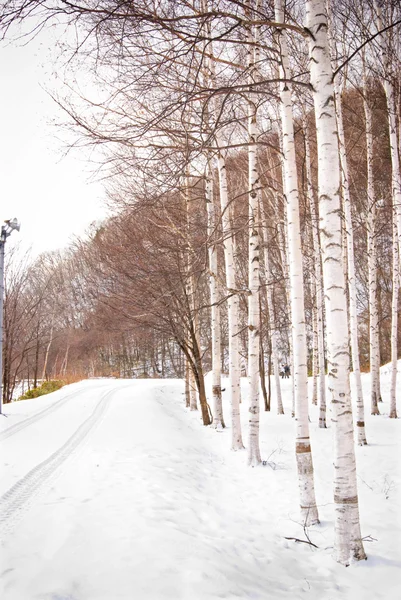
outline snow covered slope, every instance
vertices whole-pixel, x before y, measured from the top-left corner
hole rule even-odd
[[[396,600],[400,595],[401,539],[400,494],[400,421],[387,418],[387,373],[382,371],[383,396],[382,417],[367,417],[368,447],[356,448],[362,529],[369,560],[346,569],[332,560],[333,526],[331,443],[330,430],[317,429],[317,409],[311,406],[311,431],[321,525],[311,528],[308,534],[314,546],[285,538],[307,539],[298,517],[298,498],[293,435],[294,423],[290,416],[290,380],[283,382],[286,415],[276,416],[273,396],[272,413],[261,413],[261,448],[266,465],[253,469],[247,468],[245,452],[231,453],[228,430],[220,433],[201,425],[200,415],[184,408],[183,382],[170,380],[94,380],[71,385],[48,396],[5,406],[6,417],[0,417],[1,472],[0,483],[0,597],[4,600],[211,600],[223,599],[270,600],[282,599],[341,600]],[[243,416],[246,423],[246,381],[243,381]],[[368,399],[368,378],[364,376],[365,395]],[[229,422],[227,401],[225,397],[226,417]]]

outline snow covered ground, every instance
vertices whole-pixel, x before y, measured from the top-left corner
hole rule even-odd
[[[5,406],[6,417],[0,417],[1,472],[0,483],[0,599],[7,600],[238,600],[301,600],[398,600],[401,596],[401,430],[401,421],[388,418],[389,375],[383,367],[381,417],[366,416],[369,447],[356,448],[362,530],[369,559],[345,569],[332,559],[333,529],[331,431],[317,429],[317,408],[311,406],[311,433],[321,524],[310,529],[308,536],[317,547],[285,538],[307,539],[298,515],[298,499],[294,445],[294,422],[290,416],[290,381],[283,381],[285,416],[275,415],[274,394],[271,413],[261,413],[261,447],[266,466],[247,468],[245,452],[230,452],[230,431],[218,432],[202,426],[199,413],[190,412],[184,407],[183,382],[174,380],[92,380],[67,386],[50,395]],[[246,379],[243,383],[244,439],[246,443]],[[363,376],[368,409],[368,375]]]

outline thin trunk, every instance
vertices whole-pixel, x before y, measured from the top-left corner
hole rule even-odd
[[[366,558],[363,546],[360,529],[353,428],[352,409],[349,376],[349,340],[345,283],[342,262],[340,199],[339,195],[340,185],[339,153],[334,103],[333,76],[327,34],[327,19],[324,0],[306,0],[306,23],[309,34],[309,49],[311,81],[314,102],[318,152],[319,214],[321,221],[321,241],[323,257],[323,272],[328,338],[329,384],[332,397],[332,418],[334,442],[334,492],[335,514],[335,552],[337,561],[345,565]]]
[[[313,337],[312,370],[312,404],[317,406],[318,402],[318,381],[319,367],[318,344],[318,339],[317,324],[318,322],[316,300],[316,284],[314,280],[312,280],[312,296],[313,300],[312,313],[312,333]]]
[[[38,379],[39,365],[39,352],[40,348],[39,333],[39,323],[38,325],[36,337],[35,359],[34,374],[33,387],[36,388],[37,386]]]
[[[341,93],[336,84],[334,84],[340,158],[341,176],[341,188],[344,207],[347,250],[348,284],[351,346],[352,356],[352,363],[357,395],[356,401],[357,415],[356,425],[357,427],[357,439],[358,445],[367,445],[365,429],[364,406],[359,355],[358,330],[357,303],[357,295],[354,256],[354,243],[348,169],[343,122]]]
[[[46,373],[49,354],[53,339],[54,323],[54,308],[53,311],[51,319],[51,323],[50,336],[46,349],[43,368],[42,375],[42,381],[44,381],[46,377]]]
[[[260,337],[260,356],[259,360],[260,382],[264,404],[265,411],[270,411],[270,394],[268,395],[266,387],[266,375],[264,361],[264,353],[262,335]]]
[[[324,326],[324,316],[323,311],[324,307],[322,270],[320,242],[319,237],[319,217],[315,202],[315,195],[312,183],[312,174],[310,152],[310,133],[307,120],[304,116],[305,162],[306,160],[307,187],[312,225],[312,231],[315,273],[317,325],[317,334],[319,374],[319,427],[326,428],[326,388],[325,365]]]
[[[212,418],[207,401],[204,379],[202,362],[199,342],[198,341],[197,331],[194,331],[192,336],[193,348],[194,364],[195,368],[194,375],[196,387],[199,397],[199,401],[202,417],[203,425],[207,426],[212,423]]]
[[[239,298],[236,283],[233,234],[230,217],[226,165],[222,149],[220,146],[219,138],[216,134],[218,149],[218,167],[222,223],[224,242],[224,252],[226,272],[226,284],[228,296],[228,327],[229,349],[229,376],[231,411],[231,430],[232,438],[231,443],[233,451],[243,449],[240,415],[240,365],[239,342]]]
[[[190,393],[190,411],[198,410],[197,401],[197,391],[195,359],[195,349],[197,346],[197,329],[195,303],[195,279],[191,267],[190,252],[188,248],[186,257],[187,263],[187,280],[186,285],[188,308],[189,331],[188,336],[189,347],[192,348],[192,357],[195,363],[190,365],[189,377]],[[187,243],[189,249],[191,246],[191,209],[190,186],[190,181],[189,170],[187,170],[185,181],[185,192],[184,196],[186,211]]]
[[[198,410],[197,401],[197,389],[195,377],[193,370],[193,369],[190,365],[189,372],[189,396],[190,398],[189,403],[189,407],[191,411],[195,411]]]
[[[400,282],[399,249],[398,238],[396,210],[394,206],[393,211],[393,280],[392,303],[391,341],[391,377],[390,400],[390,418],[397,418],[396,397],[397,370],[398,362],[398,301]]]
[[[283,275],[285,281],[285,285],[287,313],[291,310],[291,297],[290,286],[289,263],[288,237],[285,232],[285,228],[278,227],[278,229],[282,263]],[[291,382],[291,416],[295,418],[295,389],[294,370],[292,367],[290,376]],[[291,365],[293,365],[293,339],[291,326],[290,322],[290,329],[288,337],[290,359],[287,362]],[[287,211],[287,202],[284,203],[285,222],[288,222]],[[289,316],[289,320],[291,321],[291,316]]]
[[[299,199],[292,108],[291,92],[287,84],[280,84],[281,114],[283,145],[284,188],[287,202],[287,222],[289,261],[293,355],[292,372],[294,377],[295,397],[296,443],[296,453],[300,498],[301,515],[306,527],[319,522],[318,512],[315,497],[313,467],[309,429],[308,402],[307,347],[304,302],[304,289],[299,212]],[[281,52],[281,60],[280,75],[284,78],[290,78],[289,62],[288,58],[286,34],[285,30],[278,30],[278,41]],[[275,14],[277,22],[284,22],[284,7],[283,0],[275,0]]]
[[[396,98],[396,93],[393,82],[395,76],[393,63],[394,59],[394,49],[388,44],[386,44],[386,37],[389,35],[387,31],[379,36],[379,41],[381,46],[382,58],[382,63],[384,71],[383,85],[386,97],[388,118],[391,160],[392,168],[392,195],[393,205],[397,218],[398,248],[393,245],[393,255],[397,254],[400,261],[401,235],[401,179],[399,139],[397,139],[397,109],[400,110],[399,102],[397,108]],[[399,280],[395,285],[394,265],[393,267],[393,289],[392,312],[392,368],[391,401],[390,416],[396,416],[395,398],[397,349],[397,322],[398,292]],[[383,27],[381,15],[381,6],[375,1],[375,7],[377,15],[377,28],[379,32]],[[381,401],[379,388],[377,400]],[[399,133],[401,130],[401,120],[399,120]],[[398,272],[400,268],[398,265]]]
[[[248,216],[249,220],[248,239],[249,260],[248,265],[248,286],[249,290],[248,303],[248,370],[249,398],[248,461],[249,466],[255,466],[261,463],[259,440],[260,405],[259,401],[260,359],[260,311],[259,304],[260,282],[260,258],[258,204],[260,182],[257,166],[257,105],[252,100],[252,95],[249,90],[248,105],[248,186],[249,191],[248,198]],[[258,78],[256,72],[259,61],[258,38],[258,27],[254,27],[254,31],[250,30],[248,34],[248,67],[250,85]],[[254,7],[258,9],[258,1]]]
[[[264,263],[266,275],[266,286],[267,302],[269,321],[270,338],[272,359],[273,359],[273,367],[275,383],[277,406],[277,414],[284,414],[282,399],[280,377],[280,373],[278,353],[277,347],[278,343],[278,333],[276,325],[274,306],[272,285],[269,284],[270,272],[270,265],[268,241],[267,224],[263,203],[261,201],[260,206],[260,210],[262,223],[261,232],[263,242],[264,254]]]
[[[240,380],[239,325],[239,299],[236,284],[235,246],[231,218],[232,205],[229,201],[226,164],[221,135],[217,129],[215,136],[215,140],[217,152],[217,158],[221,212],[221,218],[224,242],[224,253],[226,276],[226,285],[228,297],[228,330],[229,352],[229,380],[231,411],[231,445],[233,450],[243,449],[240,414],[240,403],[241,399]],[[214,86],[216,78],[212,42],[208,44],[209,58],[209,80]],[[215,99],[211,109],[212,115],[215,122],[219,113],[219,108]],[[208,4],[206,0],[206,8]]]
[[[207,211],[207,220],[209,271],[209,284],[211,308],[211,333],[212,355],[212,395],[213,427],[218,430],[222,430],[225,426],[223,412],[221,382],[221,360],[222,356],[221,345],[220,298],[220,283],[217,245],[216,240],[218,219],[217,214],[217,207],[214,193],[212,159],[211,153],[208,153],[206,159],[205,188],[205,196]],[[206,58],[204,62],[203,75],[205,88],[211,85],[213,72],[212,58]],[[211,129],[209,106],[205,105],[205,119],[208,129]],[[210,23],[205,22],[205,40],[210,32]],[[203,0],[201,4],[203,10],[208,11],[208,0]],[[206,41],[204,48],[207,52],[213,48],[207,48]]]
[[[219,430],[225,427],[223,413],[221,383],[221,341],[219,280],[218,273],[218,262],[217,247],[215,242],[217,221],[216,214],[216,207],[214,201],[211,161],[209,159],[207,167],[205,186],[205,193],[207,209],[208,223],[208,232],[209,246],[208,250],[209,258],[209,282],[211,309],[211,330],[212,352],[212,395],[213,427]]]
[[[399,241],[399,247],[401,247],[401,174],[399,152],[399,142],[397,132],[397,116],[396,93],[394,87],[393,80],[398,74],[395,70],[392,62],[394,59],[394,50],[386,41],[387,32],[379,35],[379,41],[381,45],[382,59],[382,64],[384,67],[383,85],[386,97],[388,118],[390,149],[392,169],[392,188],[393,206],[396,207],[397,217],[397,226]],[[377,27],[378,31],[383,29],[380,5],[375,1],[377,17]]]
[[[186,358],[185,361],[185,404],[188,409],[190,406],[190,369],[189,361]]]
[[[268,345],[268,410],[270,410],[271,404],[271,381],[272,361],[272,350],[271,339]]]
[[[376,226],[376,203],[374,187],[373,162],[373,144],[372,121],[372,112],[368,100],[368,91],[366,81],[366,77],[364,74],[364,107],[366,126],[367,168],[367,235],[368,257],[369,303],[370,359],[371,387],[371,415],[379,415],[378,403],[380,394],[380,365],[378,360],[379,352],[378,310],[377,289],[377,259],[376,236],[375,228]]]
[[[269,390],[269,394],[267,393],[266,384],[265,353],[264,348],[264,330],[263,323],[262,300],[262,296],[263,295],[259,294],[259,308],[260,330],[260,347],[259,362],[260,382],[262,393],[264,405],[264,410],[269,412],[270,408],[270,388]]]

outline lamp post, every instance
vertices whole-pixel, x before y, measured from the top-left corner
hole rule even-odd
[[[3,221],[7,224],[1,227],[0,246],[0,414],[3,413],[2,407],[3,401],[3,312],[4,290],[4,268],[5,242],[14,229],[15,230],[20,231],[20,225],[15,217],[14,219]]]

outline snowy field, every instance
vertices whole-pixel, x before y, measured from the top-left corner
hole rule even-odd
[[[383,367],[381,416],[371,417],[368,408],[368,375],[363,375],[369,447],[356,447],[362,533],[369,559],[345,569],[332,559],[333,527],[331,431],[317,429],[318,408],[311,406],[311,438],[321,524],[310,529],[308,535],[315,546],[285,538],[307,539],[298,515],[298,496],[294,448],[294,422],[290,416],[290,381],[283,381],[285,416],[277,416],[273,393],[272,413],[261,413],[261,449],[266,465],[253,469],[246,467],[246,452],[231,453],[229,428],[220,433],[202,426],[199,413],[189,412],[184,405],[184,382],[175,380],[94,380],[73,384],[46,396],[5,406],[6,417],[0,417],[1,472],[0,483],[0,596],[1,600],[270,600],[368,600],[401,598],[401,421],[388,418],[389,375]],[[246,443],[246,379],[243,383],[244,437]]]

